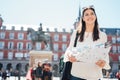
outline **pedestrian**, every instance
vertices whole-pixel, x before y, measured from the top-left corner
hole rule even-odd
[[[120,80],[120,72],[119,70],[116,74],[116,78],[119,80]]]
[[[43,73],[42,66],[42,62],[38,62],[38,66],[35,71],[36,79],[38,80],[42,80],[42,71]]]
[[[64,58],[64,62],[70,62],[72,63],[70,80],[98,80],[103,77],[102,71],[103,67],[105,69],[110,69],[109,60],[109,56],[107,51],[105,58],[103,60],[103,58],[96,61],[92,63],[86,62],[83,60],[85,59],[81,60],[81,54],[86,55],[90,55],[89,51],[86,50],[89,49],[93,48],[94,49],[99,44],[105,44],[107,41],[107,35],[99,29],[99,27],[98,23],[97,18],[94,7],[92,4],[91,6],[85,7],[83,9],[82,14],[81,21],[80,21],[77,29],[73,31],[73,34],[72,32],[70,43],[65,53]],[[77,52],[72,52],[72,50],[74,51],[76,49],[82,49],[81,51],[77,56],[73,55],[76,53],[77,55]],[[87,46],[87,49],[85,48],[83,49],[82,48],[83,46]],[[92,52],[97,53],[95,50]],[[95,57],[93,56],[90,56],[87,58],[91,57]],[[69,80],[67,79],[61,79],[64,80]],[[100,57],[98,56],[96,55],[96,57]],[[90,61],[92,60],[87,60]],[[103,49],[105,49],[104,47]]]
[[[28,70],[27,74],[26,75],[26,80],[32,80],[31,71],[32,73],[32,68],[31,66]]]
[[[36,76],[36,65],[34,63],[33,66],[31,70],[31,74],[32,80],[35,80]]]
[[[51,68],[51,64],[49,63],[45,63],[43,66],[43,75],[42,80],[52,80],[52,75]]]
[[[7,78],[7,74],[5,70],[2,74],[2,80],[6,80]]]

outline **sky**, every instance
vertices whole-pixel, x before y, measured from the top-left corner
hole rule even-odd
[[[0,0],[0,12],[1,16],[3,19],[4,20],[3,25],[6,25],[8,29],[9,28],[12,28],[9,26],[19,25],[21,25],[17,27],[15,26],[18,30],[23,25],[27,25],[22,27],[24,27],[25,28],[30,27],[37,28],[41,22],[43,26],[44,27],[51,28],[53,27],[61,29],[62,28],[68,29],[73,28],[73,25],[77,18],[79,14],[79,8],[80,6],[82,12],[82,7],[88,6],[90,5],[94,5],[96,12],[99,24],[100,27],[105,28],[120,28],[120,4],[120,0]],[[35,26],[37,27],[33,27],[33,25]]]

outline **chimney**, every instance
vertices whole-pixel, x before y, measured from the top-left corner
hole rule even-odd
[[[55,32],[58,32],[56,27],[55,29],[54,27]]]
[[[5,30],[6,30],[6,26],[2,26],[2,29]]]
[[[25,28],[21,27],[21,31],[25,30],[23,29]]]
[[[46,28],[47,32],[49,32],[49,28]]]
[[[14,27],[13,25],[11,30],[15,30],[15,25]]]
[[[62,32],[66,32],[66,29],[65,28],[61,29],[64,31]]]

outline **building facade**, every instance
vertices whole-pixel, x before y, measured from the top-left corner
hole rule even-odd
[[[19,69],[20,68],[23,73],[26,73],[27,71],[27,69],[29,65],[29,53],[33,48],[33,46],[30,35],[26,33],[28,32],[22,28],[24,27],[21,27],[21,30],[15,30],[15,26],[12,26],[11,30],[7,30],[6,27],[7,26],[2,26],[2,29],[0,31],[0,70],[7,70],[5,69],[9,70],[12,69],[12,71],[15,71]],[[54,31],[50,32],[48,28],[47,28],[46,32],[50,37],[50,41],[48,41],[47,46],[47,48],[43,42],[36,42],[35,45],[35,50],[42,51],[51,51],[53,52],[53,56],[52,58],[53,64],[56,64],[57,66],[57,70],[58,68],[58,64],[60,56],[63,55],[69,43],[70,37],[70,33],[72,32],[66,32],[64,28],[62,31],[63,32],[58,32],[56,28],[55,27]]]
[[[4,69],[4,70],[6,69],[14,71],[21,69],[22,73],[26,73],[29,65],[29,51],[31,51],[33,46],[32,43],[30,35],[27,35],[27,31],[22,28],[24,27],[21,27],[21,30],[15,30],[15,26],[12,26],[11,30],[7,30],[5,25],[4,25],[0,31],[0,70]],[[45,32],[49,34],[50,37],[50,41],[46,44],[48,44],[47,48],[43,42],[36,42],[35,47],[36,50],[45,51],[52,51],[53,53],[52,62],[53,60],[53,68],[57,69],[58,71],[58,63],[60,58],[64,53],[69,44],[70,40],[70,37],[73,30],[71,28],[71,31],[69,32],[66,31],[66,29],[62,29],[62,30],[60,33],[55,27],[54,31],[50,31],[48,27]],[[110,70],[114,71],[118,71],[116,70],[120,69],[120,29],[116,28],[101,28],[102,31],[106,33],[108,37],[108,41],[111,41],[112,43],[112,47],[109,54],[110,54],[110,62],[112,69]]]
[[[108,40],[109,41],[113,44],[112,45],[111,49],[109,53],[110,57],[110,62],[112,69],[111,68],[112,72],[116,72],[116,71],[120,70],[120,28],[101,28],[101,30],[107,34]]]

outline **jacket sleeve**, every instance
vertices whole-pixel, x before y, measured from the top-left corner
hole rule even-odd
[[[69,61],[68,56],[69,55],[71,54],[71,50],[74,45],[75,38],[76,36],[76,32],[78,31],[74,30],[71,36],[69,45],[65,52],[63,61],[65,62]]]
[[[107,69],[107,70],[111,68],[109,64],[110,62],[109,56],[109,52],[107,53],[105,54],[107,54],[105,58],[104,59],[106,63],[104,67],[103,68],[103,69]],[[102,31],[100,36],[101,40],[100,38],[101,42],[105,42],[103,43],[107,42],[107,35],[104,33]],[[110,46],[109,51],[111,48]]]

